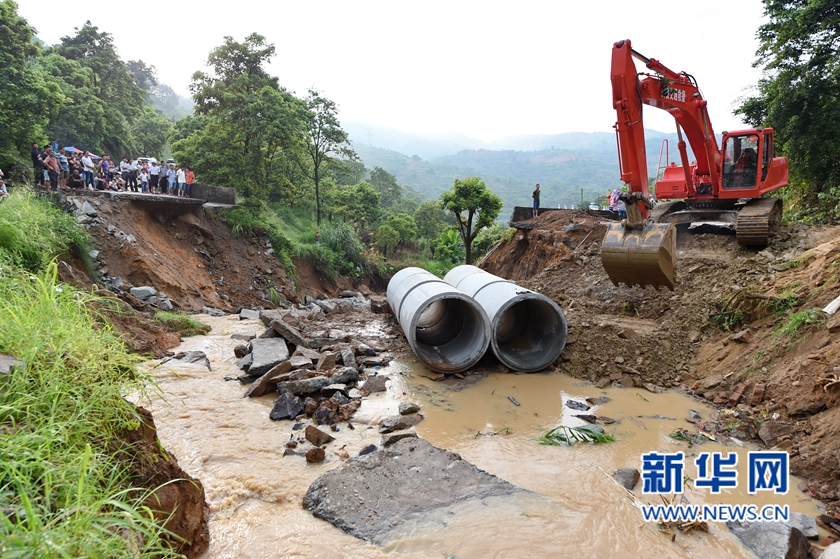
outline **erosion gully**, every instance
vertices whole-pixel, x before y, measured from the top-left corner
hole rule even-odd
[[[431,381],[429,372],[420,365],[396,362],[383,369],[391,377],[387,392],[368,396],[352,421],[355,430],[343,423],[322,464],[308,464],[301,456],[283,456],[295,422],[268,420],[274,396],[244,400],[242,386],[222,379],[240,374],[234,365],[232,333],[258,329],[257,321],[239,321],[237,317],[201,318],[214,328],[209,335],[187,338],[176,351],[203,350],[212,362],[212,372],[199,365],[165,365],[153,367],[160,394],[141,402],[152,410],[163,446],[175,454],[183,469],[203,482],[210,508],[211,544],[206,559],[283,557],[424,558],[551,557],[580,555],[591,557],[752,557],[721,524],[710,523],[708,533],[662,534],[655,524],[646,524],[626,493],[606,475],[621,467],[640,468],[640,455],[651,450],[687,452],[686,474],[695,472],[689,457],[699,451],[737,451],[740,464],[746,464],[749,447],[721,446],[713,441],[692,449],[668,436],[679,427],[694,429],[685,419],[692,408],[708,419],[715,411],[674,391],[656,395],[640,389],[601,389],[562,374],[478,373],[456,383]],[[300,506],[307,488],[322,473],[339,465],[368,444],[380,445],[377,420],[397,413],[398,402],[411,400],[421,404],[426,419],[417,426],[417,434],[437,446],[453,451],[486,471],[533,492],[509,498],[466,504],[427,517],[424,521],[397,527],[385,548],[367,544],[312,516]],[[573,448],[539,445],[536,437],[554,426],[579,424],[572,414],[591,413],[619,420],[614,426],[615,444],[579,445]],[[685,495],[690,503],[789,504],[791,511],[816,514],[820,503],[803,497],[792,478],[788,495],[747,495],[745,471],[741,470],[739,487],[715,497],[704,490],[688,490]],[[565,407],[566,399],[604,396],[612,400],[586,413]],[[642,496],[643,501],[656,504],[659,496]]]

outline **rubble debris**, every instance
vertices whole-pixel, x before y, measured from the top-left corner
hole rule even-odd
[[[386,391],[386,383],[387,377],[381,376],[370,376],[361,386],[361,388],[369,393],[381,392]]]
[[[409,415],[399,415],[387,417],[380,422],[380,434],[386,434],[395,431],[404,430],[414,426],[421,422],[423,420],[423,416],[419,414],[411,414]]]
[[[617,482],[628,490],[632,491],[638,483],[640,479],[640,471],[634,468],[620,468],[613,473],[612,476]]]
[[[260,312],[258,311],[242,308],[239,314],[240,320],[256,320],[260,319]]]
[[[420,406],[414,403],[401,402],[398,407],[399,415],[408,415],[416,413],[420,411]]]
[[[307,462],[312,463],[319,463],[325,460],[326,454],[324,448],[316,447],[318,448],[313,448],[307,451],[305,455]]]
[[[291,370],[291,365],[289,361],[283,361],[263,375],[250,385],[249,389],[245,392],[244,397],[256,397],[263,396],[275,387],[275,385],[284,380]]]
[[[181,352],[171,357],[164,359],[161,363],[161,365],[174,362],[192,364],[197,364],[205,366],[208,370],[212,370],[210,361],[206,354],[202,351],[196,350],[185,352]]]
[[[304,407],[299,397],[288,393],[282,393],[275,401],[268,417],[272,420],[294,419],[303,411]]]
[[[329,443],[335,440],[334,437],[322,431],[316,427],[310,425],[305,428],[305,439],[315,446],[321,446]]]
[[[759,557],[783,557],[787,559],[807,559],[810,548],[810,543],[800,530],[780,522],[743,522],[727,521],[727,526],[732,533],[738,537],[747,548]]]
[[[251,341],[251,353],[252,361],[248,369],[248,373],[253,376],[260,376],[281,362],[290,359],[289,350],[283,338],[269,338],[267,339],[256,339]]]

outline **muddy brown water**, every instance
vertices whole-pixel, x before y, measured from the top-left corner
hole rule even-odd
[[[484,374],[474,382],[434,383],[426,370],[417,364],[396,363],[382,370],[392,378],[387,391],[367,398],[353,420],[353,431],[343,424],[322,465],[307,464],[303,457],[283,457],[286,442],[295,434],[290,421],[274,422],[267,418],[274,396],[245,400],[239,382],[223,382],[224,376],[235,376],[232,333],[263,330],[256,321],[240,321],[235,317],[200,317],[214,328],[209,335],[186,339],[176,351],[200,349],[211,359],[212,371],[197,365],[163,365],[153,369],[161,394],[140,402],[152,409],[163,446],[175,454],[183,469],[203,482],[210,507],[211,545],[204,558],[324,557],[413,558],[560,557],[582,555],[590,557],[751,557],[722,524],[710,523],[710,533],[678,534],[675,540],[643,521],[640,511],[606,473],[622,467],[640,468],[640,455],[651,450],[686,453],[686,474],[695,474],[690,457],[697,451],[737,451],[742,465],[750,448],[725,447],[712,442],[692,449],[668,436],[676,427],[692,428],[684,419],[692,408],[708,419],[714,411],[678,393],[652,394],[641,390],[601,389],[561,374]],[[304,511],[300,503],[312,480],[369,444],[380,444],[377,421],[397,412],[398,402],[408,400],[420,403],[426,419],[417,426],[418,434],[437,446],[451,450],[483,469],[534,493],[462,504],[394,529],[390,543],[381,548],[358,540]],[[607,429],[618,442],[567,448],[537,444],[537,436],[554,426],[579,424],[572,414],[593,413],[620,421]],[[746,495],[746,471],[741,469],[739,487],[716,497],[701,489],[685,492],[690,503],[789,504],[792,511],[816,514],[819,504],[796,491],[794,478],[788,495]],[[574,411],[564,405],[566,400],[606,395],[612,400],[587,412]],[[655,496],[642,496],[644,502],[656,503]]]

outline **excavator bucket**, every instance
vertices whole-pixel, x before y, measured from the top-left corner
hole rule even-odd
[[[617,286],[622,282],[630,286],[638,285],[642,287],[650,285],[655,287],[666,286],[673,291],[675,284],[676,230],[673,224],[651,224],[639,229],[629,229],[619,224],[610,224],[601,246],[601,257],[603,266],[613,284]]]

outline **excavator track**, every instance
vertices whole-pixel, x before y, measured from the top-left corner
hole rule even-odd
[[[782,213],[782,203],[780,198],[756,198],[748,201],[738,214],[736,225],[736,235],[739,245],[760,247],[767,246],[769,237],[777,232]]]

